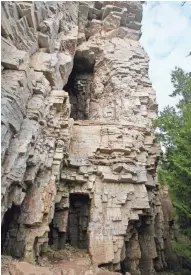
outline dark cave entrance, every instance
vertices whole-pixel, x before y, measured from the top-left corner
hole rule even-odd
[[[72,193],[74,194],[70,194],[70,204],[68,222],[67,239],[67,243],[68,243],[73,246],[82,249],[88,249],[88,227],[90,216],[90,200],[88,195],[86,194],[78,194]]]
[[[88,249],[88,227],[90,216],[90,204],[91,202],[88,194],[84,194],[72,193],[68,198],[64,198],[60,203],[55,205],[55,209],[54,216],[49,226],[50,230],[48,234],[48,245],[57,250],[64,249],[66,244],[70,244],[72,246],[82,249]],[[63,207],[63,203],[65,206],[68,199],[69,201],[69,208]]]
[[[9,245],[11,242],[12,237],[14,237],[14,231],[16,235],[16,233],[18,228],[17,227],[15,223],[17,223],[20,213],[20,206],[17,206],[13,204],[6,212],[3,218],[1,229],[1,248],[2,254],[12,255],[14,253],[11,253],[11,249],[9,246]]]
[[[74,64],[73,69],[69,77],[68,82],[63,89],[69,94],[69,98],[71,106],[71,113],[70,117],[74,119],[75,120],[88,120],[89,116],[90,91],[91,89],[91,82],[95,60],[92,56],[88,57],[90,56],[84,57],[81,52],[81,55],[80,53],[76,53],[74,60]]]

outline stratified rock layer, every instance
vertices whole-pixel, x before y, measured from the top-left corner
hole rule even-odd
[[[63,249],[66,241],[81,248],[88,247],[93,264],[106,266],[112,270],[128,271],[133,275],[150,275],[166,267],[164,240],[165,236],[164,221],[159,186],[155,178],[157,159],[159,148],[152,130],[152,121],[156,116],[156,97],[148,77],[148,57],[139,43],[142,14],[141,2],[10,2],[2,2],[2,219],[3,253],[32,262],[36,261],[47,249],[47,245],[52,245],[57,249]]]

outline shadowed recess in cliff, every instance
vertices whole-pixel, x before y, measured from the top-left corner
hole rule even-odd
[[[67,239],[67,243],[71,244],[72,246],[77,247],[81,249],[87,249],[88,247],[88,227],[90,215],[90,200],[88,195],[86,194],[70,194],[70,204],[68,222]]]
[[[17,255],[16,251],[13,251],[11,242],[14,242],[14,237],[17,232],[18,228],[17,229],[18,226],[17,221],[20,214],[20,206],[17,206],[13,204],[6,212],[3,219],[1,230],[1,248],[2,254],[10,255],[12,256],[19,257],[22,255]],[[20,247],[15,248],[18,252]]]
[[[65,248],[66,238],[66,233],[61,231],[61,230],[58,223],[59,223],[59,220],[63,220],[62,216],[64,216],[65,212],[65,211],[60,210],[62,211],[55,210],[55,212],[54,217],[52,221],[49,225],[50,230],[48,234],[48,245],[53,247],[55,249],[59,249],[57,250],[63,249]]]
[[[124,249],[124,254],[122,258],[123,259],[120,264],[121,266],[121,273],[124,274],[130,272],[130,274],[135,275],[140,275],[140,272],[136,270],[140,269],[139,268],[139,264],[141,256],[141,254],[138,237],[137,224],[139,224],[139,221],[131,221],[128,226],[127,229],[125,238]]]
[[[73,69],[70,75],[67,83],[64,88],[64,90],[68,92],[71,105],[71,113],[70,117],[74,119],[75,120],[88,120],[89,116],[89,104],[90,100],[91,82],[95,60],[94,55],[88,54],[90,55],[84,56],[81,52],[77,52],[74,59],[74,64]]]
[[[140,268],[141,274],[154,274],[155,272],[153,262],[154,258],[156,261],[157,253],[155,243],[155,241],[152,234],[153,234],[153,225],[151,221],[152,218],[148,216],[142,216],[140,220],[140,224],[138,227],[138,236],[141,253],[141,256],[139,264]]]

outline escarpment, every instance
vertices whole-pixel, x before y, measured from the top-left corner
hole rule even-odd
[[[152,127],[152,121],[156,116],[156,96],[148,77],[148,57],[138,41],[141,35],[142,6],[140,2],[31,2],[7,2],[2,2],[2,222],[2,253],[36,264],[49,245],[57,249],[63,249],[67,243],[80,248],[87,248],[93,263],[122,273],[129,272],[133,275],[150,275],[166,268],[167,264],[165,256],[165,230],[160,189],[156,179],[156,170],[157,160],[160,149],[155,139]]]

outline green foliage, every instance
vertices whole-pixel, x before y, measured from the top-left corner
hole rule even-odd
[[[178,237],[177,239],[172,241],[172,247],[173,251],[174,251],[181,261],[184,267],[186,267],[186,269],[181,269],[181,274],[190,274],[191,264],[191,249],[190,245],[191,245],[189,237],[188,237],[184,235],[179,232]]]
[[[178,221],[180,229],[184,234],[188,236],[187,243],[189,243],[188,247],[184,246],[187,244],[181,240],[173,243],[173,247],[178,255],[191,260],[191,246],[189,242],[191,237],[191,73],[185,73],[181,68],[176,68],[172,73],[172,81],[174,89],[173,93],[170,95],[173,97],[177,97],[179,101],[175,108],[167,106],[160,114],[158,119],[156,120],[155,125],[158,129],[158,139],[164,149],[164,152],[161,156],[158,171],[158,177],[160,182],[163,183],[168,184],[174,206],[178,217]]]
[[[173,240],[172,243],[172,247],[174,251],[175,251],[178,256],[189,260],[191,263],[191,253],[190,244],[188,240],[185,236],[182,236],[182,237],[178,239],[178,241]]]

